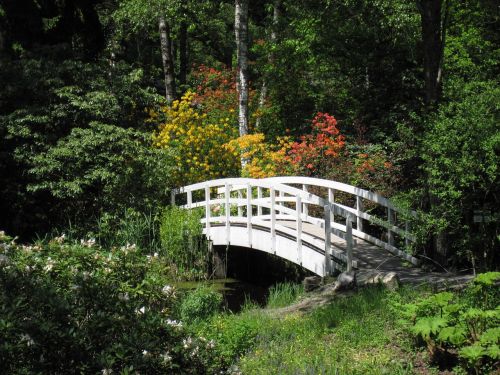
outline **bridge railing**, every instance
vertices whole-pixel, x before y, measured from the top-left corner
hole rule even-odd
[[[327,273],[338,267],[332,264],[332,256],[338,264],[344,263],[349,271],[356,264],[352,255],[353,242],[352,225],[355,215],[339,205],[317,196],[309,192],[290,186],[265,179],[230,178],[208,181],[183,187],[172,192],[172,204],[176,205],[176,196],[185,194],[185,204],[181,207],[188,208],[204,207],[204,217],[202,221],[205,226],[205,234],[210,238],[212,225],[225,225],[227,242],[229,244],[231,224],[247,224],[248,246],[252,248],[252,225],[266,226],[271,232],[271,252],[276,253],[276,231],[295,237],[297,242],[298,264],[302,264],[302,245],[303,241],[325,249],[325,268]],[[331,248],[331,237],[334,229],[331,225],[330,217],[335,215],[345,218],[344,230],[341,235],[346,241],[346,247],[345,252]],[[304,223],[309,223],[324,229],[324,240],[303,231]],[[324,215],[320,218],[309,215],[308,209],[303,207],[315,206],[320,207]]]

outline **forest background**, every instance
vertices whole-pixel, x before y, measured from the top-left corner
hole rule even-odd
[[[500,131],[498,127],[500,10],[497,0],[403,0],[236,1],[236,6],[248,6],[248,17],[239,18],[249,29],[235,37],[235,2],[175,0],[1,0],[0,5],[0,228],[25,240],[70,226],[83,235],[105,223],[111,228],[125,215],[154,215],[167,203],[168,191],[176,186],[211,178],[245,175],[259,177],[281,174],[297,174],[333,179],[378,192],[421,213],[414,227],[419,241],[411,251],[452,269],[498,268]],[[241,51],[248,48],[248,112],[247,135],[241,133],[241,110],[237,88],[241,83]],[[242,170],[240,157],[247,162]]]

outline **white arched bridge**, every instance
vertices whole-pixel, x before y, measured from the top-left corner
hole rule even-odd
[[[204,210],[204,234],[216,245],[227,245],[251,248],[273,254],[297,264],[321,276],[329,275],[336,270],[367,269],[401,269],[405,264],[418,265],[419,261],[404,250],[414,238],[409,231],[409,219],[415,214],[397,207],[389,200],[375,193],[342,183],[321,179],[305,177],[273,177],[262,179],[240,178],[220,179],[194,184],[172,191],[172,205],[182,201],[182,207],[189,209],[200,208]]]

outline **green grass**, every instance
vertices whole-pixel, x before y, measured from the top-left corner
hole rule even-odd
[[[338,298],[330,304],[305,315],[295,313],[282,316],[274,316],[272,311],[260,309],[247,309],[238,315],[230,314],[219,315],[201,327],[199,333],[216,341],[220,357],[227,363],[237,363],[243,374],[412,374],[411,347],[395,324],[395,318],[390,310],[388,301],[391,297],[391,292],[377,288],[362,289],[355,296]],[[281,286],[275,289],[268,305],[279,306],[293,294],[294,288]],[[408,298],[416,291],[402,291],[403,298]]]
[[[279,283],[270,288],[267,303],[267,308],[275,308],[284,307],[289,305],[293,303],[304,293],[304,289],[301,284],[283,283]]]

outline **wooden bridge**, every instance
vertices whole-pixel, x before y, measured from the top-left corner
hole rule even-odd
[[[189,209],[199,208],[204,210],[203,224],[205,236],[216,245],[227,245],[251,248],[279,256],[303,267],[320,276],[329,275],[336,270],[367,269],[383,269],[398,270],[410,265],[418,265],[418,260],[403,250],[414,238],[409,232],[409,219],[414,213],[400,209],[387,199],[375,193],[334,181],[305,177],[274,177],[263,179],[237,178],[220,179],[194,184],[172,191],[172,205],[182,201],[182,207]]]

